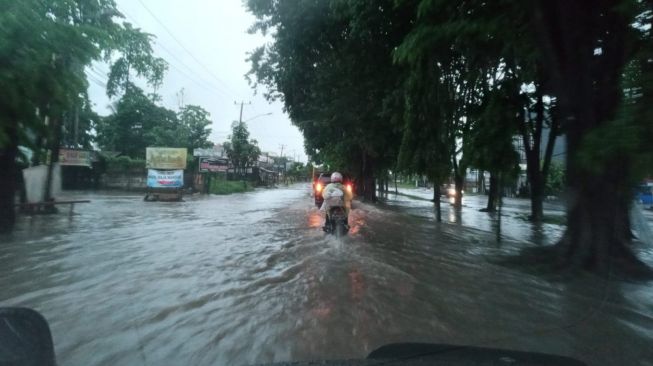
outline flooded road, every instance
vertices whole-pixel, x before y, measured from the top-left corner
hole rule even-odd
[[[60,365],[243,365],[277,361],[363,357],[376,347],[393,342],[429,342],[491,346],[568,355],[595,365],[653,365],[653,285],[609,282],[588,276],[570,282],[551,282],[495,264],[499,256],[516,253],[534,241],[553,242],[560,229],[546,227],[534,235],[511,231],[528,224],[503,229],[506,235],[499,243],[491,231],[473,229],[473,220],[488,222],[480,215],[459,218],[447,209],[453,223],[435,224],[432,218],[432,205],[398,196],[379,206],[356,204],[350,218],[352,233],[341,242],[321,232],[322,216],[312,205],[308,185],[298,185],[285,189],[263,190],[232,196],[194,196],[181,203],[145,203],[140,195],[109,193],[68,193],[70,198],[91,199],[91,204],[78,205],[72,217],[64,213],[49,217],[23,217],[14,235],[0,238],[0,306],[30,306],[42,312],[50,322]]]

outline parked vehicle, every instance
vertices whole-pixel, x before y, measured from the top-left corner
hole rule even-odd
[[[647,184],[643,184],[637,187],[636,194],[636,201],[647,206],[653,206],[653,183],[649,183]]]
[[[322,196],[322,192],[327,185],[331,183],[331,172],[323,172],[325,173],[320,173],[318,177],[314,179],[312,186],[314,200],[316,207],[320,208],[324,200]],[[353,190],[354,184],[352,177],[346,174],[343,174],[343,185],[349,187],[349,189]]]
[[[320,174],[313,182],[313,193],[315,205],[319,208],[322,204],[324,200],[322,196],[322,192],[325,187],[331,182],[330,178],[331,174],[330,172],[326,172]]]

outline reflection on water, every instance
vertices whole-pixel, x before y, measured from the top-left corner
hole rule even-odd
[[[350,216],[351,234],[340,240],[321,232],[322,214],[313,206],[306,186],[220,197],[190,197],[183,203],[145,203],[139,195],[78,193],[70,197],[92,199],[92,204],[79,205],[74,216],[22,218],[17,233],[3,238],[0,256],[1,306],[33,306],[49,319],[61,365],[170,364],[248,364],[275,361],[362,357],[377,346],[392,342],[433,342],[495,346],[570,355],[595,365],[644,364],[651,359],[653,301],[649,286],[613,283],[608,287],[600,280],[586,277],[572,283],[553,283],[491,264],[497,255],[514,253],[527,244],[510,239],[523,234],[521,226],[502,221],[502,246],[497,245],[486,215],[468,215],[469,207],[445,213],[455,225],[434,223],[432,203],[395,200],[386,208],[357,203]],[[540,232],[524,232],[523,239],[551,236],[544,226]]]

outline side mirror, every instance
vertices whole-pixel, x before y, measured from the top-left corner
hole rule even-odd
[[[48,366],[55,366],[56,363],[52,338],[49,326],[44,317],[36,311],[28,308],[0,308],[0,365],[18,365],[33,366],[39,365]]]

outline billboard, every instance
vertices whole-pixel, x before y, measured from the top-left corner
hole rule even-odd
[[[225,156],[225,153],[223,148],[222,145],[217,145],[212,148],[199,148],[193,149],[193,156],[198,157],[205,157],[220,158]]]
[[[152,188],[179,188],[183,187],[183,170],[166,170],[148,169],[147,187]]]
[[[83,150],[63,149],[59,149],[59,162],[61,166],[82,166],[91,167],[91,155],[92,155],[90,151]]]
[[[187,150],[186,148],[169,148],[147,147],[146,150],[146,168],[150,169],[173,170],[184,169],[186,168]]]
[[[217,159],[205,157],[199,157],[199,172],[226,172],[229,167],[229,163],[227,159]]]

